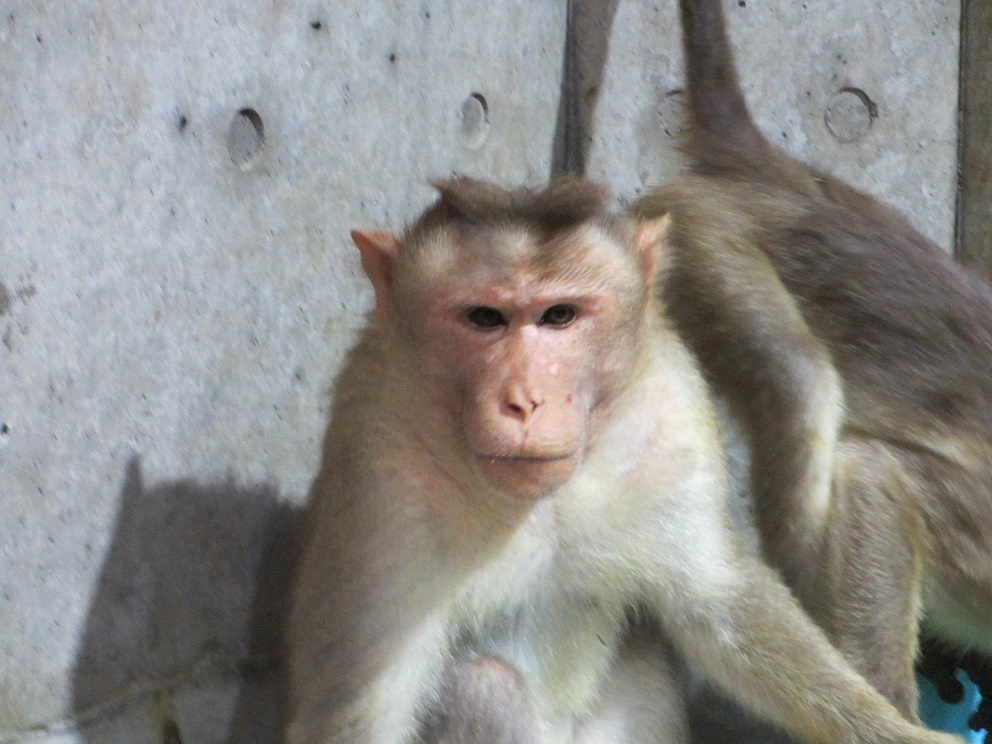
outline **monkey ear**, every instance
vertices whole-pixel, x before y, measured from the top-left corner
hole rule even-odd
[[[638,226],[634,235],[634,242],[647,283],[652,286],[656,278],[664,257],[663,247],[671,226],[671,219],[668,213],[661,217],[642,222]]]
[[[362,267],[373,285],[376,302],[376,313],[379,318],[385,320],[389,315],[394,279],[394,263],[402,245],[392,234],[384,232],[365,232],[352,229],[351,236],[360,252]]]

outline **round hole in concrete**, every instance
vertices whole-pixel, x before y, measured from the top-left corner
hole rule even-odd
[[[830,132],[839,142],[846,143],[856,142],[867,134],[878,115],[877,106],[863,90],[852,87],[845,87],[836,92],[828,101],[824,116],[825,124]]]
[[[263,150],[265,142],[264,124],[258,112],[251,108],[243,108],[234,116],[229,129],[227,139],[227,148],[232,161],[239,167],[244,170],[251,168]]]
[[[482,94],[474,92],[466,98],[461,107],[460,113],[462,138],[466,146],[471,149],[475,149],[481,146],[486,139],[489,131],[489,116],[488,103]]]

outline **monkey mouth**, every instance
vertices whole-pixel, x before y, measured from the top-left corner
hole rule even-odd
[[[566,454],[542,455],[479,455],[480,459],[495,463],[518,464],[531,464],[554,463],[568,460],[574,457],[574,453],[564,453]]]
[[[530,502],[550,496],[571,479],[577,467],[578,459],[575,453],[550,453],[548,454],[523,454],[478,456],[477,463],[484,479],[499,490],[521,501]]]

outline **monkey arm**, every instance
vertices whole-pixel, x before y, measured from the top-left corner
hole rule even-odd
[[[648,465],[647,482],[663,483],[665,467],[673,480],[637,523],[642,532],[630,544],[656,546],[648,555],[636,554],[636,568],[644,585],[643,594],[673,642],[691,664],[697,665],[710,679],[748,707],[784,727],[789,733],[806,742],[872,742],[957,741],[950,737],[912,725],[844,659],[802,609],[774,571],[742,550],[727,519],[725,472],[712,464],[720,462],[718,444],[697,435],[706,428],[706,421],[687,419],[670,405],[666,431],[676,421],[680,431],[697,431],[693,448],[663,451],[656,462],[667,465]],[[682,397],[689,411],[704,404]],[[679,462],[684,470],[672,475],[672,462]]]
[[[658,607],[665,627],[690,661],[697,664],[715,682],[754,710],[770,718],[806,742],[864,741],[957,741],[953,738],[911,726],[888,701],[853,670],[802,610],[774,573],[758,561],[740,552],[726,556],[722,564],[697,565],[679,586],[680,592],[668,593]],[[687,570],[695,563],[691,557],[681,565]],[[725,535],[723,544],[732,545],[733,536]],[[712,551],[708,551],[707,562],[713,561]]]
[[[447,609],[443,596],[451,591],[444,567],[434,562],[430,536],[413,519],[370,489],[344,506],[331,500],[339,489],[330,475],[323,494],[315,494],[310,538],[299,569],[297,586],[318,588],[294,593],[289,643],[295,648],[290,671],[291,689],[298,696],[290,701],[290,724],[287,730],[287,744],[395,744],[412,739],[417,718],[417,702],[431,690],[442,662]]]
[[[286,744],[398,744],[414,740],[420,711],[418,705],[437,684],[436,678],[441,662],[440,654],[443,623],[429,622],[410,628],[401,646],[394,647],[387,664],[371,670],[360,659],[338,666],[323,676],[315,676],[303,699],[296,704],[286,738]],[[350,689],[346,697],[341,696],[339,683],[343,678]]]
[[[621,570],[637,575],[640,595],[685,658],[746,706],[777,723],[799,739],[810,743],[847,742],[951,742],[957,739],[915,726],[853,669],[799,605],[774,571],[742,550],[730,526],[726,501],[728,483],[704,385],[691,384],[696,377],[691,361],[673,347],[659,344],[659,355],[638,398],[642,411],[646,400],[655,412],[654,429],[641,434],[646,446],[625,448],[629,457],[642,457],[628,492],[647,495],[616,529],[628,537],[620,547]],[[631,431],[627,421],[619,429]]]

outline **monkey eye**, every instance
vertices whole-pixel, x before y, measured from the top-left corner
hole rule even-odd
[[[494,308],[485,306],[481,306],[470,309],[466,315],[468,321],[478,328],[483,329],[493,329],[501,326],[505,326],[507,322],[502,312]]]
[[[557,304],[547,309],[541,318],[540,324],[556,327],[564,327],[573,322],[577,315],[576,308],[569,304]]]

